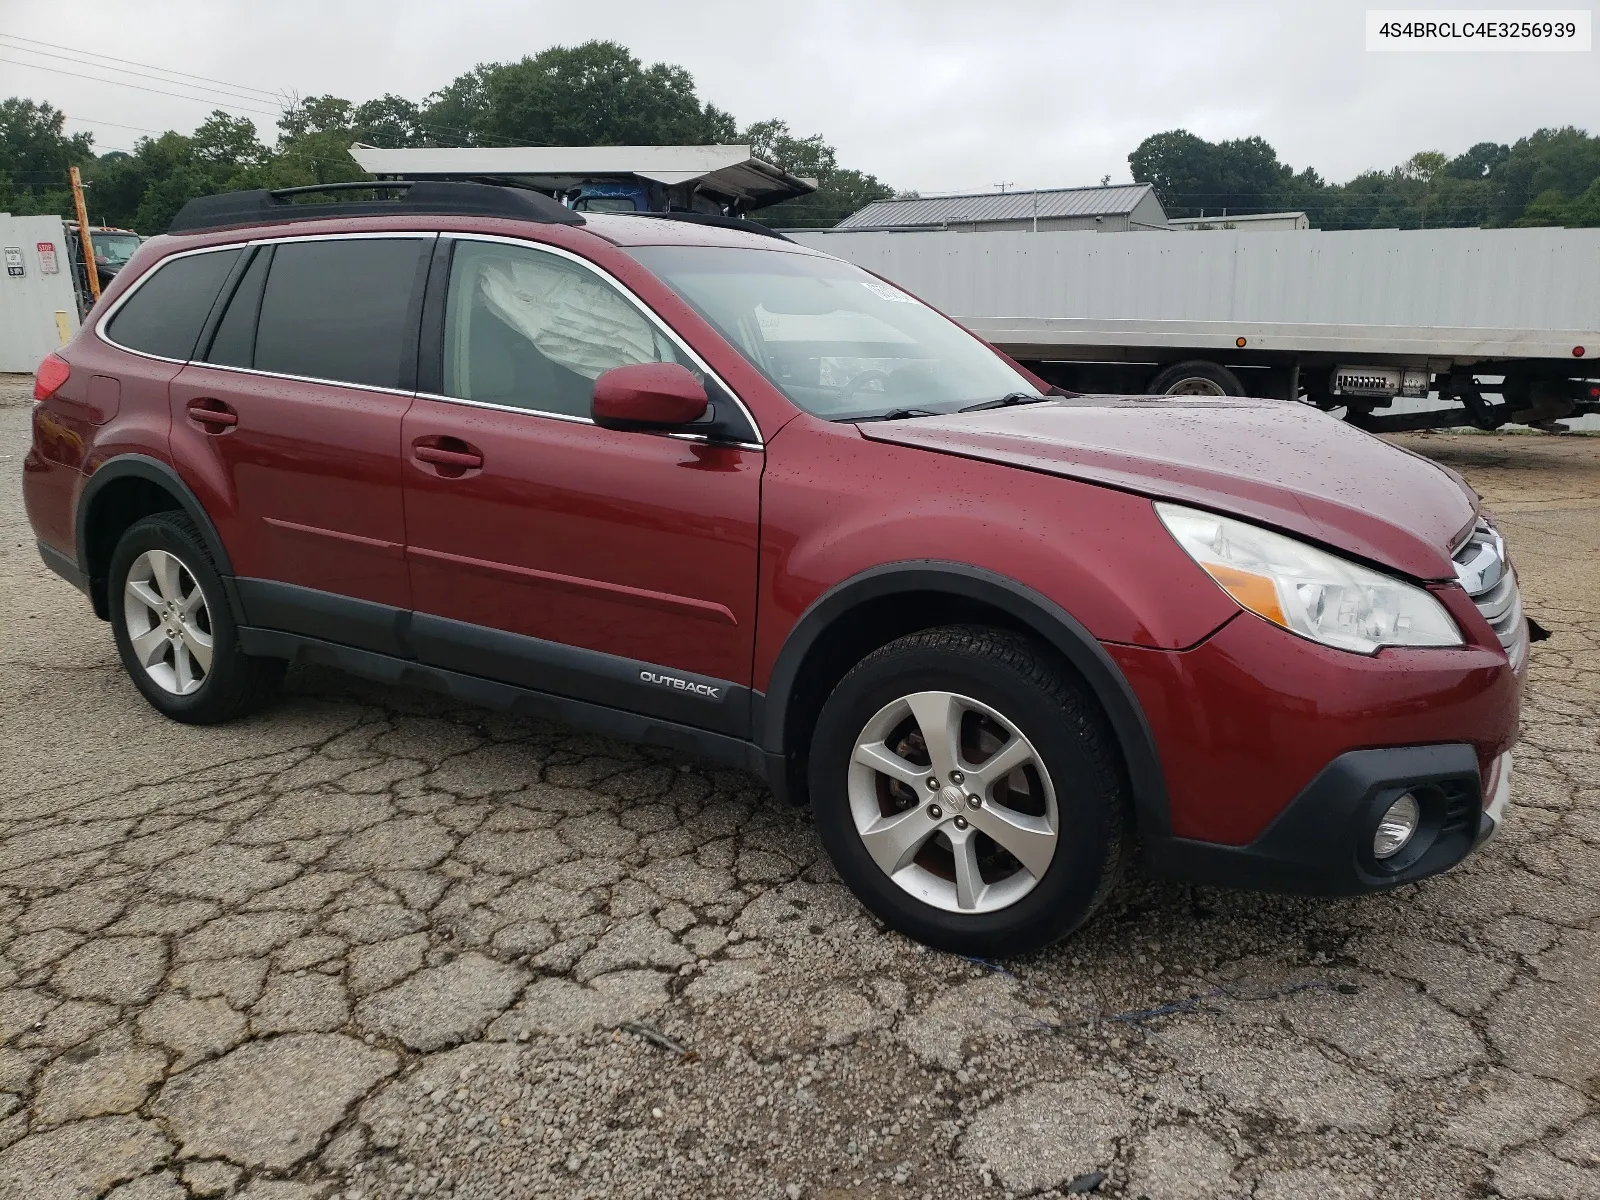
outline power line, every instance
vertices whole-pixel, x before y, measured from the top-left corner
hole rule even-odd
[[[223,88],[232,90],[233,98],[259,103],[261,99],[267,99],[279,103],[284,103],[284,98],[281,94],[244,85],[233,84],[156,65],[89,52],[75,52],[77,57],[55,54],[46,55],[53,58],[64,58],[70,61],[78,61],[81,57],[99,58],[110,62],[142,67],[169,75],[183,77],[179,79],[167,80],[144,75],[131,71],[123,71],[123,73],[159,82],[166,82],[185,87],[195,91],[215,91],[211,89],[181,81],[185,79],[192,79],[208,83],[220,84]],[[468,130],[419,121],[412,122],[417,128],[435,133],[451,135],[464,139],[475,136]],[[30,43],[34,45],[49,47],[54,50],[73,50],[74,48],[20,36],[0,33],[0,39]],[[529,144],[544,144],[531,142],[518,142],[508,139],[479,134],[476,139],[481,143],[507,146]],[[57,68],[53,68],[31,63],[21,63],[20,65],[29,65],[42,70],[55,70],[64,74],[72,74]],[[21,47],[14,47],[14,51],[39,54],[45,54],[45,51],[26,50]],[[254,112],[264,112],[260,109],[248,108],[241,104],[236,106]],[[98,81],[110,83],[121,83],[117,80],[100,78]],[[118,66],[105,69],[122,70]],[[246,92],[255,94],[250,96],[240,95]],[[98,122],[102,124],[114,125],[112,122]],[[179,98],[198,99],[197,97],[181,97]],[[296,107],[291,104],[285,104],[285,107]],[[79,76],[83,78],[99,78],[88,76]],[[175,93],[157,93],[161,94],[178,95]],[[267,113],[263,115],[279,115],[275,113]],[[122,86],[136,86],[128,83]],[[151,91],[156,89],[140,89]],[[126,128],[136,127],[118,126]],[[149,130],[143,132],[155,132]]]
[[[134,131],[159,135],[168,131],[159,130],[142,127],[129,126],[124,124],[92,118],[84,118],[63,114],[65,120],[86,124],[103,125]]]
[[[230,89],[214,88],[181,80],[175,80],[118,67],[96,63],[83,63],[80,56],[56,54],[47,51],[16,47],[3,47],[11,51],[42,56],[129,75],[139,78],[185,87],[193,91],[206,92],[233,100],[244,100],[253,103],[261,103],[261,98]]]
[[[0,58],[0,62],[68,76],[187,100],[198,103],[206,103],[220,109],[229,107],[262,115],[276,117],[282,113],[269,110],[249,108],[240,104],[225,106],[206,98],[186,95],[147,87],[123,81],[94,76],[29,62]]]
[[[75,48],[10,34],[0,33],[0,39],[23,42],[71,52],[77,56],[103,59],[110,62],[142,67],[207,83],[214,83],[238,91],[257,93],[260,97],[276,101],[281,99],[278,93],[205,77],[154,65],[91,52],[79,51]]]
[[[71,55],[51,54],[46,51],[0,45],[0,49],[41,55],[73,62],[86,66],[100,66],[95,63],[80,63],[83,57],[102,59],[109,63],[120,63],[149,69],[180,78],[166,79],[116,67],[102,68],[157,82],[167,83],[197,91],[222,95],[235,102],[231,106],[249,112],[277,117],[282,113],[249,106],[267,100],[289,108],[297,107],[280,93],[222,81],[152,64],[90,52],[77,51],[72,47],[0,32],[0,39],[71,51]],[[410,121],[419,130],[456,137],[462,140],[475,139],[478,144],[507,146],[547,144],[538,142],[513,140],[419,120]],[[209,99],[143,87],[120,80],[74,73],[63,69],[30,62],[0,59],[4,62],[67,75],[205,103],[214,103]],[[205,87],[200,83],[219,84],[226,91]],[[94,122],[124,128],[139,129],[110,122]],[[202,83],[185,82],[191,79]],[[141,132],[158,132],[146,129]]]

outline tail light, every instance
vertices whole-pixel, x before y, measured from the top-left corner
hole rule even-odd
[[[41,362],[36,374],[33,396],[35,401],[42,401],[50,398],[70,377],[70,365],[56,354],[50,354]]]

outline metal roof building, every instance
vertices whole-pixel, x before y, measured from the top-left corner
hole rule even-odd
[[[1150,184],[985,193],[877,201],[850,215],[833,228],[840,231],[947,230],[965,232],[984,232],[1014,230],[1097,230],[1102,232],[1167,229],[1167,217]]]

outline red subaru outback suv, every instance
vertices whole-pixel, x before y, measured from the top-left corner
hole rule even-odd
[[[154,707],[178,721],[222,722],[268,699],[290,661],[311,661],[690,751],[761,774],[778,794],[809,802],[837,871],[879,917],[920,940],[965,952],[1014,953],[1079,926],[1139,851],[1148,871],[1211,884],[1335,895],[1382,889],[1451,868],[1495,829],[1506,803],[1528,633],[1502,539],[1459,476],[1305,407],[1276,400],[1051,395],[1040,381],[910,295],[860,269],[739,222],[577,213],[528,191],[475,183],[396,184],[376,200],[255,192],[195,200],[121,272],[75,340],[40,367],[24,491],[42,556],[108,619],[130,677]]]

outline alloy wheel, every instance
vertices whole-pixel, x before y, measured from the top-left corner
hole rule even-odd
[[[196,578],[174,554],[154,548],[139,555],[130,567],[124,589],[124,614],[127,633],[134,656],[147,675],[163,690],[179,697],[191,694],[202,687],[211,670],[214,647],[211,616],[205,596]]]
[[[902,697],[880,708],[857,737],[847,782],[849,804],[859,836],[875,864],[903,890],[925,903],[944,910],[972,914],[995,912],[1018,902],[1038,885],[1054,858],[1061,828],[1054,790],[1042,757],[1016,724],[988,705],[948,691],[924,691]]]

